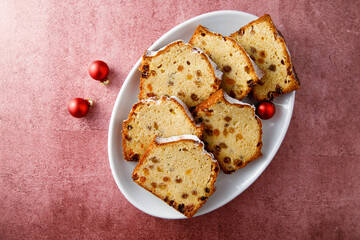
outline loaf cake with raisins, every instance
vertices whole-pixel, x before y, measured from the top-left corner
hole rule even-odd
[[[185,135],[176,137],[164,138],[156,137],[150,145],[132,173],[132,177],[135,182],[161,199],[181,213],[190,218],[198,211],[207,200],[210,195],[215,191],[215,183],[219,170],[218,164],[211,154],[204,149],[204,145],[198,137],[193,135]]]
[[[284,39],[273,23],[270,15],[267,14],[241,28],[230,36],[241,44],[250,56],[264,73],[264,76],[253,89],[252,94],[257,101],[261,101],[267,99],[272,99],[281,94],[287,93],[300,88],[300,83],[292,64],[290,55],[286,46]]]
[[[194,46],[199,48],[205,52],[218,66],[223,71],[222,84],[221,83],[222,89],[232,97],[240,100],[247,96],[251,89],[259,80],[262,76],[262,72],[252,61],[244,49],[232,38],[216,33],[210,31],[206,28],[200,25],[196,29],[189,43]]]
[[[142,156],[155,135],[158,135],[164,137],[176,136],[186,134],[198,135],[200,138],[203,130],[201,126],[196,125],[192,116],[184,103],[176,97],[169,97],[163,96],[158,100],[151,98],[138,102],[132,108],[127,120],[123,121],[123,152],[125,160],[134,161],[138,161]]]
[[[177,41],[170,44],[156,52],[151,51],[147,51],[143,57],[139,69],[142,73],[141,75],[139,99],[145,99],[149,97],[154,97],[158,98],[162,95],[175,96],[182,100],[189,108],[194,107],[206,99],[220,88],[222,73],[206,54],[186,43],[182,41]]]
[[[203,139],[206,149],[214,154],[224,172],[229,174],[244,166],[253,160],[262,156],[261,147],[262,149],[262,122],[255,114],[255,108],[248,104],[243,103],[236,99],[232,98],[220,89],[208,99],[196,107],[195,112],[197,122],[201,122],[204,127]]]

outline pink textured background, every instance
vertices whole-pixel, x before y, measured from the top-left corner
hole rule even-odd
[[[359,132],[360,108],[359,1],[319,1],[313,0],[295,1],[269,0],[247,1],[149,1],[141,0],[107,1],[25,1],[1,0],[0,8],[0,239],[145,239],[217,239],[360,239],[360,136]],[[167,220],[151,217],[132,206],[119,191],[111,174],[107,154],[108,125],[114,102],[127,74],[145,50],[164,33],[185,20],[206,12],[227,9],[245,11],[259,16],[268,12],[285,36],[303,87],[297,92],[293,117],[283,144],[267,169],[253,185],[227,205],[209,214],[189,220]],[[73,119],[67,112],[67,102],[74,97],[92,97],[97,104],[84,119]],[[87,70],[90,63],[97,59],[103,59],[111,68],[111,85],[105,87],[90,79]]]

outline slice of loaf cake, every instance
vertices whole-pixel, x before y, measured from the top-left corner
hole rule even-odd
[[[176,96],[180,99],[190,108],[195,106],[203,101],[207,98],[219,88],[221,83],[222,71],[215,69],[218,67],[208,57],[207,55],[188,44],[181,41],[177,41],[170,44],[156,52],[147,51],[143,57],[139,68],[142,73],[141,75],[139,99],[145,99],[149,97],[158,97],[162,95]]]
[[[262,156],[261,150],[262,146],[262,122],[255,114],[255,109],[251,106],[247,104],[230,97],[220,89],[208,99],[196,107],[195,112],[197,121],[203,123],[204,127],[203,139],[207,150],[213,153],[218,161],[221,167],[225,173],[231,173],[243,167],[251,161]]]
[[[292,64],[290,56],[284,40],[280,33],[274,25],[270,16],[267,14],[250,23],[231,35],[237,42],[241,44],[250,56],[264,73],[265,75],[253,89],[253,96],[258,102],[266,99],[272,99],[281,94],[287,93],[300,88],[300,83],[296,75],[295,70]]]
[[[184,136],[165,138],[156,137],[144,154],[132,174],[132,177],[135,182],[161,199],[187,217],[192,217],[206,201],[211,194],[215,191],[215,183],[219,169],[218,164],[209,153],[204,150],[204,145],[197,136],[189,135]]]
[[[199,48],[205,52],[218,66],[223,72],[222,85],[221,83],[222,89],[232,97],[240,100],[247,96],[251,89],[258,81],[262,74],[261,70],[254,64],[252,62],[250,58],[242,47],[233,39],[210,31],[206,28],[200,25],[196,29],[189,43],[194,46]]]
[[[138,161],[142,156],[155,135],[166,137],[188,134],[196,135],[201,137],[202,133],[202,127],[195,125],[194,119],[185,105],[177,97],[167,97],[163,96],[158,100],[151,98],[138,102],[133,106],[128,118],[128,119],[123,122],[123,151],[125,159],[131,161]]]

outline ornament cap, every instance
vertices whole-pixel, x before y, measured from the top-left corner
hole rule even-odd
[[[108,85],[110,83],[109,79],[106,79],[99,82],[104,85]]]
[[[94,101],[92,99],[88,98],[84,99],[88,102],[89,107],[93,106],[94,105]]]

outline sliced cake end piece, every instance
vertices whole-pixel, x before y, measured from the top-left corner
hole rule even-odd
[[[204,145],[197,136],[188,135],[166,138],[155,137],[144,155],[139,162],[132,174],[133,180],[138,184],[155,195],[187,217],[192,217],[202,206],[206,202],[208,198],[215,190],[215,183],[219,170],[218,164],[208,152],[204,149]]]
[[[216,33],[210,31],[206,28],[200,25],[196,29],[189,43],[196,47],[200,48],[202,50],[216,63],[223,72],[222,85],[223,90],[229,94],[232,97],[240,100],[247,96],[253,86],[255,86],[262,74],[261,70],[254,64],[252,62],[245,50],[232,38]]]
[[[224,172],[228,174],[233,172],[243,167],[250,162],[262,156],[261,150],[262,146],[262,122],[255,114],[255,109],[250,105],[239,101],[230,97],[220,89],[208,99],[196,107],[195,113],[197,121],[202,123],[204,127],[203,139],[207,150],[214,154]]]
[[[258,101],[269,99],[271,100],[281,94],[287,93],[300,88],[300,83],[292,64],[290,55],[286,46],[284,39],[273,23],[270,15],[267,14],[241,28],[230,36],[241,44],[265,75],[253,89],[253,96]]]
[[[147,51],[143,57],[139,69],[142,73],[141,75],[139,99],[145,99],[149,97],[160,97],[161,95],[176,96],[179,98],[190,108],[195,106],[203,101],[219,89],[221,83],[222,73],[206,54],[194,48],[189,44],[182,41],[177,41],[170,44],[156,52],[151,51]]]
[[[195,124],[194,120],[186,106],[182,101],[175,97],[169,97],[163,96],[158,100],[152,98],[138,102],[132,108],[128,117],[128,119],[123,122],[123,142],[122,140],[124,159],[131,161],[138,161],[142,156],[155,135],[166,137],[188,134],[196,135],[201,137],[202,133],[202,127]]]

